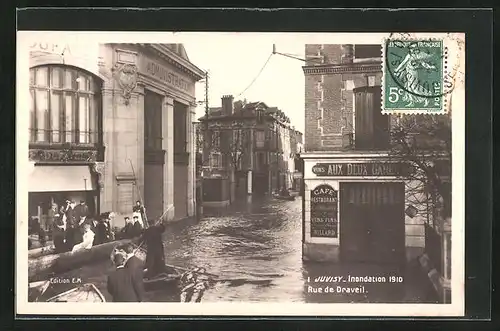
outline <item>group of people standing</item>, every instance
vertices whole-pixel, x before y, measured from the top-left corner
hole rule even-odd
[[[80,204],[76,205],[75,201],[66,200],[66,204],[57,210],[57,205],[53,205],[49,215],[53,217],[52,234],[52,238],[56,252],[60,253],[70,251],[75,251],[83,249],[90,249],[92,246],[114,240],[114,235],[110,225],[114,214],[110,212],[101,214],[99,217],[92,217],[89,213],[89,209],[84,200],[80,200]]]

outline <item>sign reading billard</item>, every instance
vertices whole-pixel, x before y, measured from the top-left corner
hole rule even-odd
[[[338,236],[337,227],[338,191],[333,189],[330,185],[323,184],[318,186],[311,191],[310,208],[311,237],[322,237],[337,238]]]
[[[392,162],[374,162],[372,163],[319,163],[312,167],[312,172],[318,176],[366,176],[370,177],[377,176],[403,176],[408,174],[410,169],[408,164]]]

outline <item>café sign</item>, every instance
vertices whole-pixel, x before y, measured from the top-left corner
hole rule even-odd
[[[310,215],[311,237],[319,237],[338,238],[338,224],[337,220],[338,202],[338,191],[334,189],[329,185],[324,184],[318,186],[311,191],[310,200]]]
[[[329,176],[333,177],[348,176],[361,176],[365,177],[382,176],[401,176],[408,175],[409,171],[409,164],[390,162],[375,162],[371,163],[318,163],[312,167],[312,172],[318,176]]]

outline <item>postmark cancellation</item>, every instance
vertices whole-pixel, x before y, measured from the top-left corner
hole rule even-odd
[[[382,42],[382,58],[383,72],[382,95],[382,114],[447,114],[450,109],[452,94],[457,85],[463,86],[463,71],[461,67],[463,40],[459,38],[455,38],[449,34],[418,35],[405,33],[406,34],[392,34]]]

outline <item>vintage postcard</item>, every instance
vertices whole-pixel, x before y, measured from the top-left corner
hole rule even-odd
[[[460,33],[297,33],[69,32],[23,31],[17,33],[17,107],[16,306],[17,314],[218,315],[329,316],[464,316],[465,35]]]

